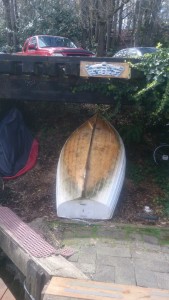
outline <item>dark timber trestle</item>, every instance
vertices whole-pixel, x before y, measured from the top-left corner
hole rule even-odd
[[[99,92],[83,91],[83,88],[77,91],[77,87],[82,86],[87,82],[99,83],[100,82],[106,84],[111,81],[116,80],[116,78],[100,78],[94,77],[84,78],[80,77],[80,62],[82,61],[103,63],[104,62],[108,63],[117,62],[123,62],[123,59],[117,59],[101,57],[88,58],[84,57],[52,57],[30,56],[23,56],[4,54],[0,56],[0,100],[7,100],[48,101],[79,103],[85,102],[86,103],[113,103],[113,96],[103,96]],[[123,81],[127,79],[119,79]]]

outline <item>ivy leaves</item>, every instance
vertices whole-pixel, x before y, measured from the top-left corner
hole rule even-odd
[[[150,122],[155,123],[162,122],[163,119],[164,123],[168,117],[169,113],[169,48],[158,48],[156,53],[146,55],[142,57],[140,62],[132,66],[136,69],[143,72],[146,78],[146,82],[144,87],[137,91],[137,92],[134,96],[135,100],[142,102],[147,96],[147,101],[151,102],[152,106],[149,112]]]
[[[140,71],[144,72],[145,75],[148,82],[158,81],[157,82],[157,84],[161,84],[161,83],[165,82],[166,78],[169,78],[169,48],[165,48],[165,49],[160,48],[159,50],[158,48],[156,53],[148,54],[147,54],[142,57],[140,62],[132,66],[135,68]]]

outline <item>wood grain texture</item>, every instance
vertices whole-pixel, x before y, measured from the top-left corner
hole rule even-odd
[[[119,135],[113,126],[108,122],[97,115],[95,115],[83,124],[72,134],[63,147],[60,156],[57,167],[56,186],[56,197],[57,215],[60,217],[88,219],[109,219],[113,216],[119,197],[124,180],[126,160],[124,145]]]
[[[15,298],[9,290],[1,278],[0,279],[0,300],[16,300]]]
[[[1,278],[0,279],[0,299],[2,299],[2,298],[5,293],[7,289],[6,285],[5,284]]]
[[[55,299],[60,300],[78,300],[82,299],[89,300],[106,300],[111,299],[134,300],[165,300],[169,299],[169,290],[164,290],[148,288],[136,287],[138,286],[121,285],[110,283],[99,282],[86,280],[81,280],[66,278],[53,277],[50,282],[45,291],[44,295],[43,300]]]
[[[89,197],[93,194],[97,193],[98,189],[99,191],[109,177],[115,166],[119,151],[120,146],[117,135],[112,129],[108,123],[96,115],[95,115],[76,130],[68,140],[64,147],[62,159],[62,179],[64,183],[65,181],[65,186],[71,184],[70,191],[72,188],[77,189],[78,193],[78,197]]]

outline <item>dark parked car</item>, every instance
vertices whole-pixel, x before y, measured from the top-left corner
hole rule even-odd
[[[153,53],[157,51],[157,48],[153,47],[134,47],[132,48],[126,48],[121,50],[114,54],[116,55],[112,56],[115,58],[135,58],[145,55],[143,54],[148,54]]]

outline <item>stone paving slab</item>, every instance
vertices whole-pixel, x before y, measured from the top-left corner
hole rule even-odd
[[[161,249],[161,251],[169,254],[169,246],[162,246]]]
[[[115,271],[115,282],[121,284],[123,284],[136,285],[135,272],[134,266],[131,264],[130,264],[126,267],[124,267],[124,266],[120,264],[121,265],[116,266]]]
[[[169,251],[168,253],[164,253],[165,260],[166,259],[169,263]]]
[[[158,284],[157,277],[156,277],[154,272],[149,270],[146,270],[145,268],[138,266],[135,267],[136,284],[137,285],[143,287],[157,288],[158,286]]]
[[[136,227],[136,232],[132,231],[130,235],[130,227],[127,233],[127,239],[125,232],[113,227],[111,228],[101,225],[101,229],[97,226],[92,230],[91,226],[86,227],[86,230],[90,230],[91,236],[89,233],[85,234],[84,226],[82,231],[83,236],[80,235],[80,229],[78,229],[78,239],[74,232],[72,237],[67,234],[66,238],[63,242],[65,246],[71,246],[75,245],[76,253],[68,259],[72,262],[86,275],[93,280],[107,282],[111,282],[119,284],[137,285],[143,287],[167,289],[169,290],[169,245],[162,245],[156,236],[151,236],[147,234],[139,234]],[[167,233],[165,230],[165,238],[167,237]],[[150,232],[152,232],[152,228],[150,228]]]
[[[75,262],[75,266],[79,269],[85,274],[87,274],[91,275],[96,273],[96,266],[93,262],[93,264],[87,263],[81,263],[77,262],[76,264]]]
[[[120,284],[138,285],[138,286],[154,288],[169,289],[169,260],[165,259],[167,255],[169,257],[168,245],[164,247],[154,244],[148,244],[148,242],[135,241],[127,242],[112,240],[109,242],[104,243],[103,241],[97,240],[93,244],[88,240],[87,244],[80,245],[78,252],[73,255],[70,259],[71,262],[75,262],[75,266],[79,268],[85,275],[94,280],[108,282],[112,282]]]
[[[144,242],[148,242],[150,244],[154,245],[158,245],[159,243],[158,239],[156,237],[148,235],[143,235],[142,238]]]
[[[169,275],[169,262],[168,262],[165,260],[155,260],[148,258],[149,259],[144,259],[134,258],[133,261],[134,266],[140,267],[144,267],[145,269],[150,270],[155,272],[168,273]]]
[[[119,246],[115,246],[109,247],[111,246],[104,246],[106,247],[101,246],[98,244],[97,246],[96,244],[97,254],[103,254],[103,252],[105,256],[109,256],[122,257],[131,257],[131,253],[130,248],[126,246],[124,247],[117,245]]]
[[[80,263],[84,263],[95,264],[96,262],[96,252],[94,253],[90,253],[88,254],[84,252],[81,252],[79,256],[78,262]]]
[[[93,280],[99,281],[110,282],[115,282],[115,267],[111,266],[104,265],[106,266],[101,265],[97,265],[96,269],[96,273],[93,276]],[[104,281],[103,279],[104,277]]]
[[[165,255],[161,252],[149,251],[144,251],[135,249],[131,251],[132,257],[133,258],[137,258],[145,260],[150,260],[148,259],[155,260],[160,260],[165,261],[166,259]]]
[[[125,268],[129,267],[129,266],[131,263],[131,259],[129,258],[122,257],[118,258],[120,257],[106,256],[106,258],[103,252],[102,255],[97,255],[97,262],[96,260],[97,265],[107,265],[117,267],[117,266],[121,266]]]
[[[69,261],[72,262],[78,262],[79,257],[79,253],[77,253],[73,254],[73,255],[69,257]]]
[[[167,273],[160,273],[156,272],[155,275],[155,276],[157,280],[158,288],[163,289],[169,289],[169,273],[165,274]]]
[[[149,244],[151,243],[145,242],[135,241],[135,243],[131,244],[131,248],[134,249],[146,251],[151,251],[156,252],[160,251],[160,252],[162,251],[162,247],[159,245],[153,244]]]

